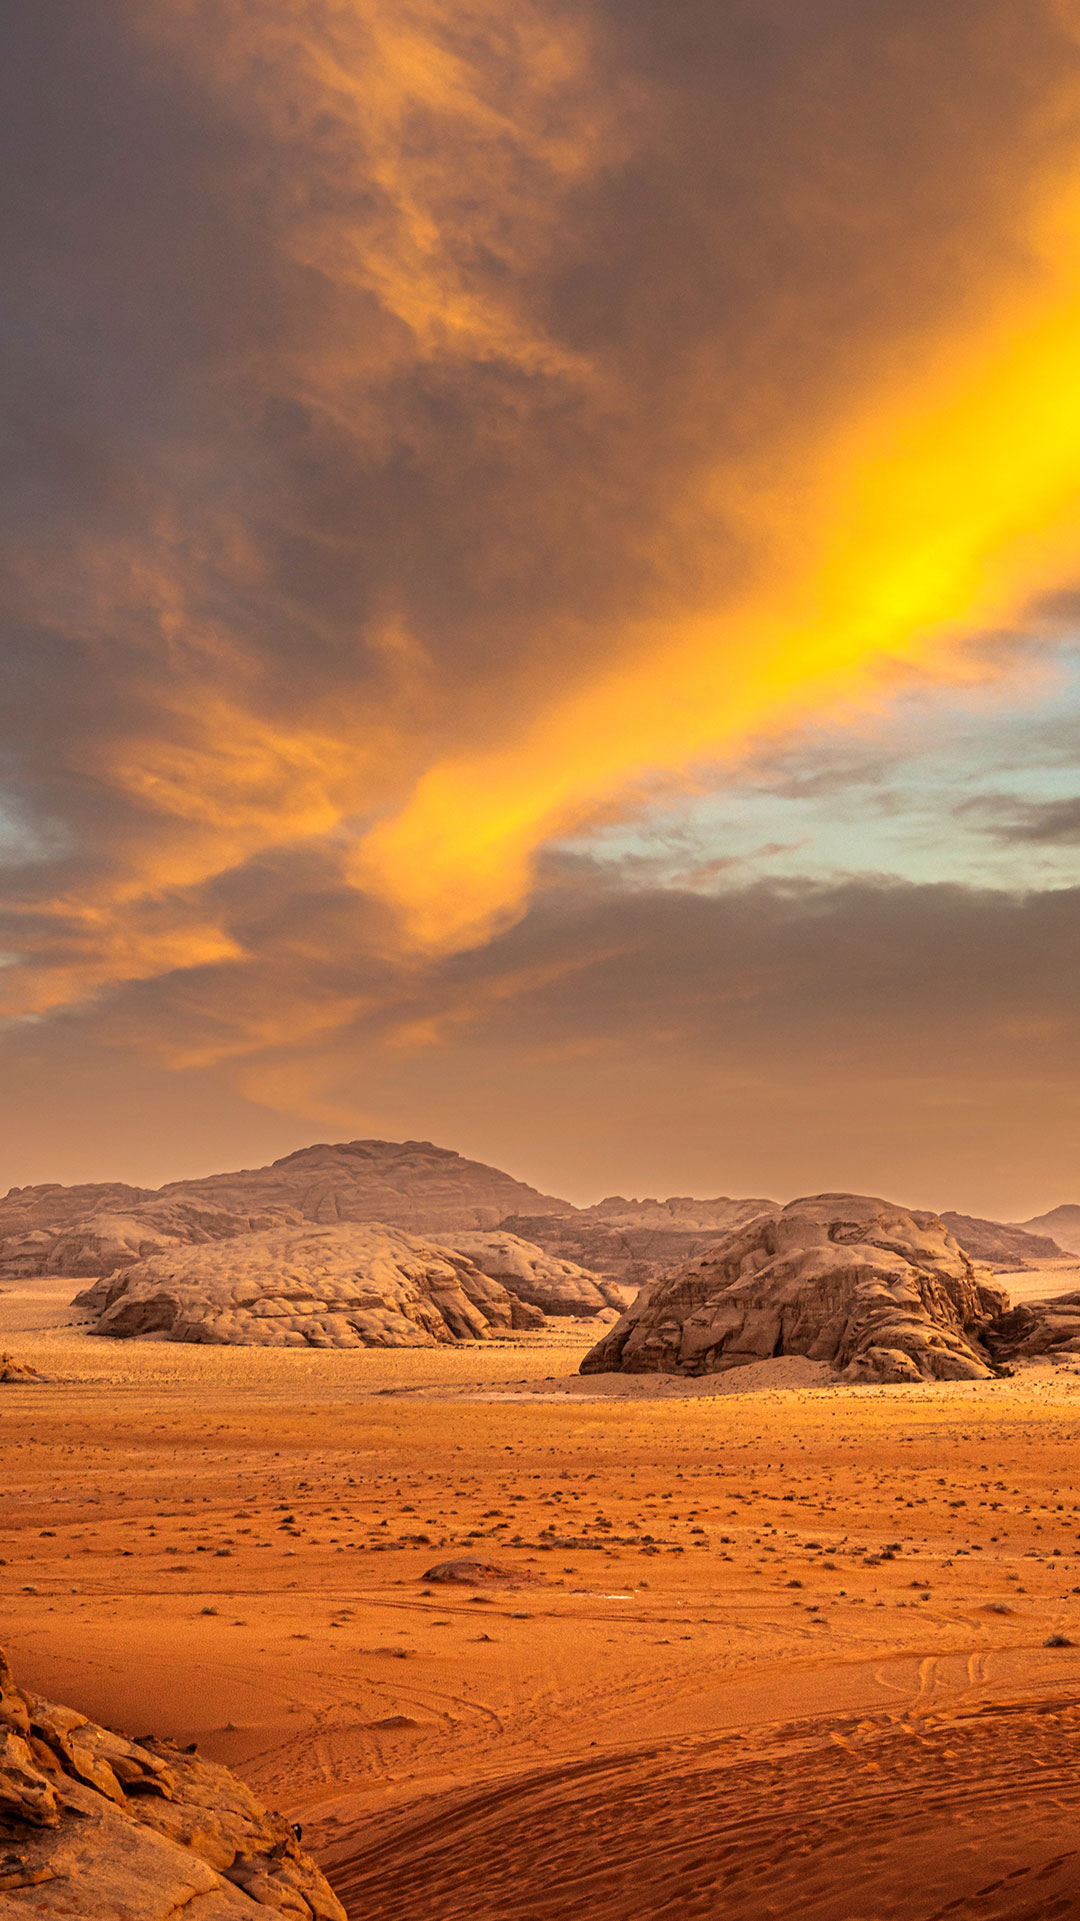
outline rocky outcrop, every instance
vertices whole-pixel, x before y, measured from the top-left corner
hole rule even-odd
[[[202,1245],[268,1229],[277,1224],[300,1224],[304,1218],[296,1210],[284,1207],[252,1213],[238,1213],[207,1205],[154,1201],[136,1205],[126,1212],[95,1212],[81,1221],[50,1232],[39,1230],[19,1247],[7,1243],[0,1258],[6,1273],[33,1274],[47,1272],[79,1279],[105,1275],[155,1254],[186,1245]]]
[[[148,1736],[136,1743],[16,1686],[9,1666],[0,1652],[0,1917],[90,1921],[170,1921],[182,1914],[213,1921],[251,1921],[258,1912],[307,1921],[348,1921],[343,1908],[283,1817],[268,1813],[231,1772]]]
[[[1049,1235],[1068,1253],[1080,1253],[1080,1204],[1065,1203],[1020,1225],[1026,1230],[1041,1235]]]
[[[765,1213],[777,1213],[780,1204],[764,1199],[735,1200],[724,1196],[710,1201],[677,1196],[666,1200],[628,1200],[616,1195],[590,1207],[558,1215],[507,1217],[502,1227],[539,1245],[556,1257],[581,1265],[604,1280],[634,1291],[710,1247],[732,1230]]]
[[[508,1212],[525,1208],[539,1217],[570,1210],[570,1204],[546,1195],[504,1173],[428,1143],[361,1141],[307,1148],[260,1169],[171,1184],[157,1191],[112,1184],[65,1188],[55,1184],[11,1190],[0,1202],[0,1277],[26,1277],[49,1273],[80,1278],[99,1276],[174,1247],[203,1244],[265,1229],[280,1221],[383,1223],[437,1238],[448,1232],[495,1229]]]
[[[47,1378],[27,1363],[21,1362],[8,1353],[0,1353],[0,1384],[43,1384]]]
[[[641,1293],[633,1307],[583,1359],[581,1372],[660,1372],[695,1375],[719,1372],[775,1355],[799,1354],[828,1363],[847,1381],[880,1382],[987,1378],[996,1366],[981,1338],[989,1321],[1008,1307],[1005,1293],[986,1284],[937,1216],[905,1210],[885,1201],[862,1196],[824,1195],[800,1200],[733,1233],[693,1261]]]
[[[487,1338],[492,1332],[542,1325],[541,1311],[515,1297],[463,1255],[394,1228],[358,1225],[318,1228],[305,1223],[157,1254],[119,1270],[75,1297],[91,1319],[91,1333],[115,1338],[150,1337],[178,1342],[298,1347],[421,1346]]]
[[[944,1224],[967,1254],[975,1261],[989,1264],[1003,1271],[1023,1271],[1038,1263],[1065,1257],[1065,1251],[1050,1237],[1035,1234],[1014,1225],[946,1211],[940,1217]]]
[[[452,1246],[475,1262],[482,1272],[498,1281],[520,1300],[531,1303],[548,1316],[593,1317],[606,1311],[623,1312],[634,1297],[636,1289],[607,1281],[577,1264],[552,1255],[539,1246],[508,1232],[488,1232],[458,1233],[449,1238]]]
[[[1074,1291],[1043,1301],[1026,1302],[1007,1309],[991,1320],[984,1333],[984,1344],[995,1360],[1002,1363],[1016,1360],[1080,1354],[1080,1292]]]
[[[546,1195],[505,1173],[427,1142],[362,1140],[335,1145],[319,1144],[284,1157],[267,1168],[173,1184],[160,1190],[160,1198],[212,1204],[235,1213],[288,1205],[309,1221],[327,1225],[349,1221],[386,1223],[436,1238],[451,1231],[495,1228],[509,1212],[525,1209],[539,1215],[569,1211],[571,1204]]]

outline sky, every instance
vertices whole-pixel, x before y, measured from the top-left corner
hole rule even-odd
[[[263,1161],[319,1138],[433,1138],[580,1202],[608,1194],[865,1192],[1018,1220],[1080,1195],[1080,15],[1072,0],[680,0],[99,0],[11,0],[0,29],[0,495],[0,1187],[46,1180],[160,1180]]]

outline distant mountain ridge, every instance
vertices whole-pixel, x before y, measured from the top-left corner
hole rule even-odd
[[[1080,1204],[1066,1203],[1021,1224],[1028,1231],[1049,1234],[1068,1252],[1080,1254]]]
[[[958,1242],[973,1259],[987,1262],[996,1267],[1014,1271],[1024,1268],[1035,1262],[1063,1257],[1067,1250],[1050,1237],[1032,1232],[1027,1228],[966,1215],[952,1211],[945,1211],[939,1217]]]
[[[264,1166],[167,1183],[158,1189],[104,1182],[67,1186],[51,1183],[12,1189],[0,1202],[0,1278],[54,1273],[89,1279],[184,1246],[214,1243],[286,1226],[379,1224],[446,1243],[458,1236],[509,1234],[560,1262],[622,1289],[639,1287],[762,1216],[776,1216],[783,1204],[768,1198],[674,1196],[638,1199],[615,1194],[585,1208],[539,1190],[503,1171],[427,1141],[362,1140],[312,1144]],[[949,1211],[941,1217],[972,1258],[1003,1267],[1020,1267],[1080,1250],[1080,1207],[1069,1204],[1025,1224],[994,1222]]]

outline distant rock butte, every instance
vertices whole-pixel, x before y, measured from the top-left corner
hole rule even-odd
[[[322,1224],[376,1221],[433,1235],[448,1231],[496,1228],[509,1212],[527,1207],[536,1216],[571,1211],[571,1204],[543,1193],[503,1172],[427,1142],[392,1143],[370,1140],[333,1145],[319,1144],[286,1156],[267,1168],[171,1184],[160,1190],[161,1198],[208,1202],[235,1212],[285,1205],[296,1209],[305,1219]]]
[[[1066,1251],[1049,1237],[1035,1234],[1017,1226],[946,1211],[939,1217],[967,1254],[974,1260],[989,1263],[1003,1270],[1020,1271],[1034,1263],[1062,1258]]]
[[[88,1278],[175,1246],[222,1240],[270,1227],[275,1221],[329,1225],[345,1222],[379,1223],[437,1237],[450,1232],[494,1229],[509,1212],[525,1210],[536,1217],[571,1210],[571,1204],[542,1193],[507,1174],[426,1142],[359,1141],[331,1146],[320,1144],[294,1153],[264,1168],[173,1183],[155,1191],[115,1183],[66,1188],[54,1185],[14,1189],[0,1201],[0,1278],[56,1273]]]
[[[1080,1204],[1066,1203],[1021,1224],[1024,1229],[1039,1234],[1049,1234],[1068,1252],[1080,1254]]]
[[[189,1343],[331,1348],[433,1346],[460,1340],[483,1340],[494,1332],[542,1326],[542,1310],[512,1294],[465,1255],[390,1226],[353,1224],[323,1227],[303,1223],[152,1255],[103,1278],[75,1298],[91,1319],[90,1333],[116,1338],[147,1337]]]
[[[10,1666],[0,1652],[0,1915],[84,1921],[174,1921],[181,1913],[214,1921],[241,1921],[260,1912],[306,1921],[347,1921],[346,1912],[284,1818],[267,1812],[231,1772],[148,1736],[136,1743],[15,1685]]]
[[[577,1263],[631,1291],[653,1281],[660,1272],[677,1266],[715,1243],[724,1234],[758,1216],[779,1211],[780,1203],[764,1199],[732,1199],[724,1196],[710,1201],[677,1196],[666,1200],[628,1200],[616,1195],[589,1207],[558,1215],[514,1215],[503,1221],[503,1227],[541,1245],[552,1254]]]
[[[883,1200],[863,1196],[823,1195],[799,1200],[736,1231],[697,1258],[649,1288],[581,1363],[582,1374],[616,1371],[705,1375],[776,1355],[799,1354],[828,1363],[848,1382],[917,1382],[921,1380],[987,1378],[996,1368],[980,1337],[990,1320],[1008,1308],[1007,1295],[980,1279],[972,1263],[935,1214],[910,1212]]]

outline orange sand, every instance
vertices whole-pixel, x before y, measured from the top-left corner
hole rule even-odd
[[[755,1392],[574,1380],[587,1335],[398,1354],[217,1349],[99,1342],[63,1325],[73,1284],[33,1282],[0,1298],[0,1344],[54,1376],[49,1385],[0,1388],[2,1641],[24,1683],[130,1731],[170,1734],[231,1765],[295,1820],[360,1921],[698,1916],[1023,1917],[1080,1913],[1080,1499],[1074,1489],[1080,1367],[1030,1369],[1011,1382],[891,1389],[767,1385],[793,1376],[790,1364],[762,1364]],[[480,1590],[424,1587],[424,1569],[453,1554],[475,1554],[511,1569],[517,1584]]]

